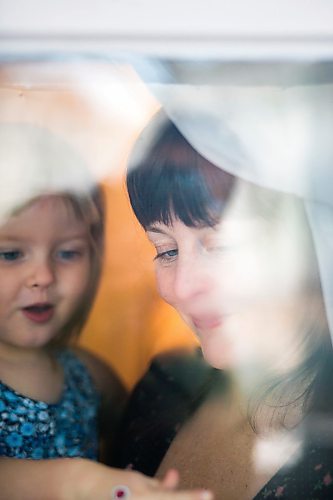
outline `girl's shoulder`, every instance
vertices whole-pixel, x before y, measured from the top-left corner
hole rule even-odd
[[[113,444],[119,428],[119,426],[127,400],[128,393],[125,387],[117,375],[108,364],[89,351],[81,347],[76,347],[71,350],[72,355],[76,356],[88,371],[101,397],[99,420],[99,428],[101,440],[100,443],[100,458],[102,462],[112,464],[114,460],[114,448]]]
[[[123,406],[127,397],[127,390],[117,374],[106,362],[90,351],[80,346],[75,346],[68,350],[69,355],[76,357],[85,367],[89,373],[98,391],[101,395],[103,400],[110,402],[113,406],[115,405]]]

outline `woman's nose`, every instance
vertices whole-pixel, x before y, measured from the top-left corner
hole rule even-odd
[[[32,263],[27,281],[27,286],[30,288],[45,288],[50,286],[54,281],[54,272],[52,264],[49,259],[44,257],[37,259]]]
[[[189,257],[185,257],[178,260],[174,283],[174,293],[177,301],[182,301],[191,299],[202,294],[206,294],[212,287],[214,278],[214,273],[215,271],[209,263],[205,262],[198,258],[192,259]]]

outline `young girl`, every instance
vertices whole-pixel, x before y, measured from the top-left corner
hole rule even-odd
[[[101,267],[103,244],[103,212],[102,193],[92,182],[82,162],[70,148],[48,132],[33,126],[10,125],[1,127],[0,140],[2,183],[2,198],[0,236],[0,466],[1,499],[44,499],[174,498],[193,500],[212,496],[201,491],[177,493],[171,491],[177,486],[178,474],[171,470],[161,483],[133,472],[116,470],[97,463],[96,459],[104,459],[126,396],[125,390],[115,374],[105,365],[91,354],[75,346],[75,341],[89,312],[96,290]]]
[[[172,463],[179,468],[184,486],[204,485],[212,489],[218,499],[309,498],[333,498],[333,456],[332,435],[333,401],[332,394],[333,354],[313,239],[303,201],[298,197],[263,188],[228,173],[211,163],[194,149],[172,122],[165,118],[160,126],[161,117],[152,123],[156,125],[155,136],[146,130],[138,146],[147,145],[134,151],[133,167],[128,174],[127,183],[131,204],[138,219],[156,250],[155,263],[157,283],[161,296],[179,312],[198,337],[204,357],[208,364],[225,372],[221,392],[214,387],[206,400],[198,393],[199,405],[191,392],[192,417],[178,422],[176,428],[165,425],[166,436],[159,438],[159,442],[168,444],[157,474],[162,475]],[[149,414],[160,420],[152,388],[159,394],[163,383],[163,394],[170,396],[180,372],[178,360],[176,375],[170,374],[170,368],[161,362],[136,394],[137,401],[151,402],[143,408],[147,426],[151,424]],[[180,391],[184,409],[188,404],[181,380]],[[149,389],[149,398],[145,398],[144,389]],[[146,137],[155,139],[145,144]],[[163,408],[171,407],[167,400]]]

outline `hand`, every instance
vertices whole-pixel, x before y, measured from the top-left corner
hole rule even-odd
[[[128,485],[131,494],[130,499],[137,500],[207,500],[213,500],[213,495],[206,490],[189,490],[175,491],[179,483],[179,475],[177,471],[171,468],[160,481],[154,478],[150,478],[141,474],[135,479],[138,480],[138,484],[133,485],[133,492]],[[131,476],[128,481],[131,483],[133,478]],[[131,474],[139,474],[135,472]]]
[[[169,470],[164,477],[160,480],[146,476],[138,472],[111,468],[103,465],[90,462],[91,461],[80,460],[80,470],[77,479],[80,489],[80,494],[76,498],[83,500],[112,500],[112,491],[115,487],[123,485],[129,489],[130,495],[130,500],[213,500],[213,496],[209,491],[199,489],[193,490],[176,490],[179,483],[179,476],[177,471],[173,470]]]

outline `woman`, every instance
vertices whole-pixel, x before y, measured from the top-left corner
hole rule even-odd
[[[333,373],[332,349],[312,236],[302,201],[297,197],[262,188],[225,172],[201,156],[168,119],[154,134],[153,140],[142,152],[142,140],[134,154],[134,167],[129,170],[127,182],[130,199],[134,212],[156,249],[155,265],[158,289],[162,297],[177,310],[197,335],[206,361],[212,366],[227,373],[228,387],[211,393],[183,424],[173,440],[158,470],[158,476],[171,464],[180,470],[183,484],[210,487],[218,498],[329,498],[333,492],[333,447],[329,440],[333,403],[330,386]]]

